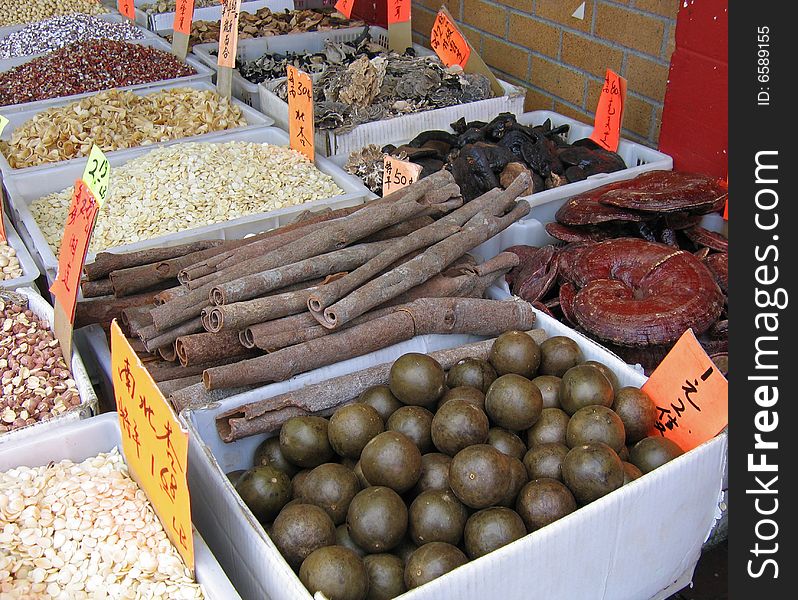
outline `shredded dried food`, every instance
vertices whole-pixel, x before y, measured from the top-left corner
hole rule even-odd
[[[78,13],[69,15],[59,16],[34,23],[10,34],[4,39],[0,40],[0,59],[6,59],[44,53],[59,49],[73,42],[94,39],[128,40],[145,38],[142,30],[127,22],[113,22],[85,14]]]
[[[122,41],[106,40],[91,40],[73,43],[0,74],[0,106],[4,106],[151,82],[192,75],[197,72],[190,66],[181,62],[172,54],[155,48]]]
[[[63,357],[59,343],[49,328],[49,324],[19,302],[14,301],[16,294],[0,291],[0,434],[57,416],[79,405],[81,401],[77,388]],[[0,574],[0,586],[4,580]]]
[[[225,143],[186,143],[158,148],[121,166],[112,168],[109,197],[99,212],[90,247],[92,252],[249,215],[335,196],[343,193],[330,176],[320,171],[299,152],[271,144],[229,142]],[[71,187],[63,191],[33,201],[29,208],[51,248],[57,254],[72,193]]]
[[[176,8],[176,0],[159,0],[156,2],[146,3],[139,6],[141,10],[148,14],[157,14],[169,12],[174,12]],[[194,0],[194,8],[201,8],[215,6],[219,5],[219,0]]]
[[[87,156],[93,144],[97,144],[103,151],[111,151],[193,136],[245,126],[247,122],[239,108],[214,91],[188,88],[174,88],[139,96],[131,91],[109,90],[64,106],[47,109],[13,130],[10,142],[0,142],[0,150],[6,157],[12,168],[22,168]]]
[[[145,494],[132,478],[117,449],[76,463],[66,460],[40,467],[17,467],[0,474],[0,596],[20,598],[79,598],[100,597],[123,598],[153,598],[184,600],[204,598],[202,587],[196,583],[166,534]]]
[[[0,0],[0,26],[5,26],[35,22],[55,16],[76,13],[84,13],[94,15],[105,13],[109,10],[96,0]]]

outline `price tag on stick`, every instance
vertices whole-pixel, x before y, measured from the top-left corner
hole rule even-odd
[[[411,0],[387,0],[388,45],[390,50],[402,53],[408,48],[412,46]]]
[[[188,52],[194,8],[194,0],[177,0],[175,10],[175,14],[173,22],[173,30],[172,53],[182,60],[186,58]]]
[[[306,155],[313,162],[315,158],[315,134],[313,92],[312,82],[309,76],[288,64],[287,69],[287,84],[290,147]]]
[[[386,154],[384,157],[384,167],[382,192],[384,197],[415,182],[419,179],[423,167],[417,164],[399,159]]]
[[[456,64],[462,67],[465,72],[474,73],[480,73],[488,77],[491,83],[491,87],[495,95],[502,96],[506,93],[492,72],[467,40],[465,36],[458,28],[452,16],[445,7],[441,7],[433,24],[430,36],[430,45],[446,67]]]
[[[714,364],[703,349],[691,329],[685,332],[641,389],[655,402],[657,413],[657,421],[652,435],[661,435],[674,441],[686,452],[709,440],[720,432],[728,423],[728,381]]]
[[[345,16],[348,20],[351,16],[355,0],[338,0],[335,4],[335,9]]]
[[[223,96],[230,98],[232,91],[232,76],[236,61],[238,34],[238,26],[241,0],[225,0],[223,6],[217,63],[219,67],[217,75],[217,91]]]
[[[134,0],[118,0],[117,4],[118,10],[121,14],[131,20],[135,20],[135,11]]]
[[[111,324],[111,352],[113,387],[120,424],[123,450],[132,476],[145,492],[170,539],[180,553],[189,569],[194,570],[193,537],[189,489],[187,484],[188,432],[183,429],[174,412],[130,345],[115,320]]]
[[[595,114],[594,129],[590,138],[604,148],[613,152],[617,152],[620,140],[627,86],[626,80],[607,68],[605,79]]]
[[[110,163],[101,150],[94,144],[90,151],[87,164],[82,177],[83,182],[85,183],[93,194],[100,207],[104,205],[106,199],[108,194],[110,177]]]

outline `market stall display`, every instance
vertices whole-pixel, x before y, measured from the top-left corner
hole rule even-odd
[[[0,254],[9,261],[2,269],[2,276],[0,276],[0,289],[7,289],[28,288],[33,287],[40,273],[33,259],[8,218],[3,214],[6,241],[0,241]],[[4,261],[0,260],[0,265]]]
[[[17,0],[0,0],[0,26],[29,23],[46,19],[54,16],[67,15],[73,13],[83,13],[91,15],[105,14],[109,10],[96,0],[37,0],[33,2],[21,2]]]
[[[72,43],[0,74],[0,106],[8,106],[108,89],[114,87],[129,86],[194,75],[198,71],[192,66],[182,62],[168,52],[151,46],[111,40],[91,40]]]

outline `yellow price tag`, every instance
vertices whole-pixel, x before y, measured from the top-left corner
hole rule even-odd
[[[132,476],[145,492],[169,537],[183,558],[187,567],[194,571],[194,554],[189,489],[187,484],[188,432],[182,428],[171,407],[137,356],[114,319],[111,326],[111,350],[113,386],[120,423],[123,450]]]
[[[0,115],[0,135],[2,135],[2,132],[9,122],[7,118],[2,115]]]
[[[90,152],[88,162],[84,171],[82,178],[93,194],[99,206],[103,206],[108,195],[110,175],[110,165],[108,160],[100,149],[95,145],[93,145]]]

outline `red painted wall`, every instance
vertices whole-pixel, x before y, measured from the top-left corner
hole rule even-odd
[[[721,0],[680,0],[676,34],[676,49],[672,56],[667,90],[665,97],[659,148],[674,158],[674,168],[722,177],[727,176],[728,125],[728,1]]]

